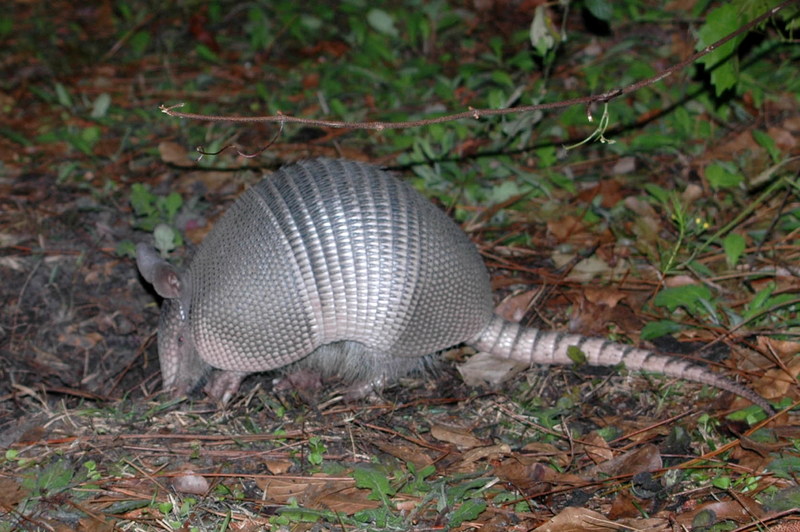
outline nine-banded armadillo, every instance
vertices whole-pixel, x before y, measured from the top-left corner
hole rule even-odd
[[[488,273],[474,245],[455,223],[411,187],[372,165],[341,160],[315,159],[285,167],[246,191],[217,223],[195,255],[187,272],[181,274],[143,243],[137,247],[137,264],[142,275],[164,299],[157,340],[164,388],[179,396],[195,388],[212,367],[220,370],[206,392],[225,403],[236,392],[243,377],[251,373],[281,368],[306,358],[322,369],[368,384],[379,384],[407,370],[420,357],[463,343],[498,357],[539,364],[572,364],[569,348],[576,345],[589,365],[608,366],[623,364],[629,369],[656,372],[729,390],[769,410],[769,404],[751,390],[686,361],[599,339],[533,329],[509,322],[494,314]]]

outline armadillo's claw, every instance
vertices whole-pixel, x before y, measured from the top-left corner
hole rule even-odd
[[[249,373],[245,372],[229,371],[217,371],[210,379],[204,390],[208,396],[223,405],[227,404],[237,392],[242,381]]]

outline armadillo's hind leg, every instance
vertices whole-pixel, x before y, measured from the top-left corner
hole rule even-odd
[[[220,370],[214,372],[204,390],[211,398],[224,405],[228,403],[232,397],[236,394],[243,379],[250,374],[249,372],[229,371]]]

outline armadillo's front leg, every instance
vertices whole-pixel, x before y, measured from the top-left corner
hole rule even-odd
[[[204,389],[207,395],[221,404],[227,404],[230,400],[237,392],[242,381],[250,372],[224,371],[217,371],[211,377]]]

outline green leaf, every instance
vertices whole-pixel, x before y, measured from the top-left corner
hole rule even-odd
[[[634,137],[631,141],[631,147],[636,149],[645,150],[663,150],[669,146],[677,146],[682,142],[674,135],[669,135],[661,133],[643,133]]]
[[[737,233],[729,233],[723,241],[723,247],[729,267],[735,267],[738,263],[741,256],[745,249],[746,244],[744,237]]]
[[[776,287],[774,283],[770,283],[765,289],[757,293],[747,306],[742,318],[749,319],[768,310],[774,312],[785,305],[793,303],[796,297],[795,294],[787,293],[771,296]],[[766,315],[761,318],[770,318]]]
[[[169,514],[172,510],[173,506],[172,503],[167,502],[163,502],[161,503],[157,503],[156,506],[161,513],[165,514]]]
[[[507,72],[496,70],[491,75],[492,80],[496,83],[508,87],[513,87],[514,83],[512,78]]]
[[[506,104],[506,97],[504,91],[497,89],[493,89],[489,91],[487,101],[488,99],[488,106],[493,109],[500,109],[505,108]]]
[[[356,482],[356,487],[361,488],[370,489],[370,494],[367,499],[382,501],[383,505],[390,506],[391,504],[390,497],[394,495],[395,491],[390,485],[387,477],[382,473],[370,468],[362,467],[354,469],[352,475]]]
[[[369,529],[375,530],[376,529],[380,530],[385,528],[391,517],[390,510],[385,507],[367,509],[356,512],[353,517],[356,522],[363,523],[368,523],[372,526]]]
[[[139,31],[133,35],[133,37],[128,41],[136,56],[142,56],[147,49],[149,45],[151,37],[149,32],[143,31]]]
[[[776,477],[789,480],[796,479],[799,474],[800,476],[800,457],[792,456],[788,456],[776,459],[771,462],[766,469],[772,472]],[[795,499],[800,501],[800,494]]]
[[[567,346],[567,355],[570,360],[576,365],[586,365],[586,355],[579,347],[575,346]]]
[[[77,135],[70,135],[67,139],[71,145],[82,152],[87,155],[92,155],[94,144],[99,137],[99,129],[95,127],[85,128]]]
[[[535,10],[534,17],[531,23],[529,34],[530,41],[539,56],[544,56],[547,52],[555,46],[557,34],[553,26],[552,20],[550,18],[549,13],[544,4],[540,4]]]
[[[165,221],[171,224],[174,223],[177,214],[183,203],[182,197],[178,193],[173,191],[167,197],[158,197],[156,200],[156,207]]]
[[[130,202],[137,216],[148,216],[155,213],[155,197],[146,186],[140,183],[134,183],[131,188]]]
[[[759,311],[763,309],[766,303],[770,298],[776,287],[775,283],[768,283],[766,287],[762,290],[757,293],[749,303],[748,308],[751,312],[755,312]]]
[[[678,307],[684,307],[691,311],[701,308],[706,308],[700,303],[707,302],[711,299],[712,295],[710,291],[705,285],[694,284],[667,288],[658,293],[654,299],[654,305],[667,308],[670,312],[674,312]]]
[[[459,527],[462,522],[477,519],[479,515],[484,512],[487,506],[486,501],[479,499],[469,499],[456,508],[456,510],[451,514],[448,525],[452,528]]]
[[[753,130],[752,134],[756,142],[761,146],[766,149],[770,156],[774,164],[780,162],[781,157],[781,153],[776,144],[774,139],[771,136],[764,132],[759,130]]]
[[[399,33],[395,26],[395,19],[388,13],[382,9],[374,8],[367,13],[367,20],[372,28],[381,33],[393,37],[397,37]]]
[[[60,460],[49,465],[38,475],[37,482],[38,486],[50,493],[59,492],[69,487],[74,475],[72,469],[66,461]]]
[[[698,62],[704,65],[706,71],[710,72],[711,82],[715,89],[715,93],[718,97],[725,91],[735,86],[738,80],[738,59],[734,53],[744,36],[740,36],[729,41],[712,52],[700,58]],[[696,48],[699,51],[714,43],[737,29],[744,22],[737,7],[736,2],[727,2],[707,14],[705,23],[698,32],[698,42]]]
[[[194,48],[200,58],[204,59],[209,62],[216,63],[221,63],[220,59],[216,53],[207,46],[203,44],[199,44]]]
[[[499,204],[504,202],[515,196],[521,195],[522,191],[518,183],[514,181],[508,180],[509,181],[504,181],[499,185],[492,188],[487,199],[488,202],[494,204]]]
[[[644,340],[650,340],[675,333],[685,328],[680,324],[670,320],[658,320],[660,321],[649,322],[642,328],[641,337]]]
[[[791,511],[794,513],[800,506],[800,486],[793,485],[787,488],[781,489],[764,500],[764,506],[771,512],[782,512]],[[788,462],[796,462],[798,458],[788,458],[784,459],[779,459],[772,462],[769,467],[772,468],[773,464],[786,460]],[[793,480],[796,479],[797,468],[795,464],[794,475],[787,475],[782,478]],[[777,465],[783,467],[782,463]]]
[[[132,241],[128,240],[123,240],[118,242],[115,248],[115,254],[120,257],[135,258],[135,245]]]
[[[692,529],[697,530],[706,530],[712,527],[718,520],[716,513],[707,508],[700,511],[693,519],[691,525]]]
[[[598,19],[606,22],[610,21],[613,14],[613,9],[611,4],[604,0],[586,0],[584,5],[591,14]]]
[[[24,146],[32,146],[34,143],[27,138],[22,132],[16,131],[12,129],[0,126],[0,136],[3,136],[14,142],[15,142]]]
[[[10,15],[0,15],[0,37],[4,38],[10,34],[14,27],[14,18]]]
[[[538,166],[541,168],[546,168],[552,166],[558,162],[558,153],[556,147],[552,145],[549,146],[545,146],[537,149],[536,148],[535,153],[538,160]]]
[[[329,102],[332,114],[341,118],[345,118],[348,116],[348,112],[347,108],[343,102],[337,98],[332,98]]]
[[[737,186],[743,182],[743,178],[741,174],[735,174],[726,170],[720,163],[712,163],[705,168],[705,176],[711,185],[713,187],[718,189],[723,188],[729,188]]]
[[[154,230],[154,245],[160,252],[163,257],[176,248],[177,236],[175,230],[166,224],[158,224]]]
[[[658,185],[650,183],[644,185],[645,190],[652,196],[661,204],[666,204],[669,202],[670,194],[667,190]]]
[[[73,104],[71,97],[65,87],[60,83],[56,83],[55,88],[58,103],[64,107],[71,108]]]
[[[99,140],[101,135],[101,129],[97,126],[91,126],[84,128],[81,132],[81,139],[89,146],[93,146]]]
[[[719,477],[711,478],[711,484],[720,489],[726,490],[731,487],[731,482],[730,477],[724,476]]]
[[[727,420],[736,421],[743,421],[751,425],[752,425],[764,419],[764,413],[760,406],[755,405],[751,405],[747,407],[731,413],[725,416]]]
[[[307,14],[303,14],[300,19],[301,24],[307,28],[308,30],[315,31],[319,30],[323,25],[323,21],[319,18],[315,16]]]
[[[90,114],[91,118],[97,119],[101,118],[105,116],[110,106],[111,102],[111,96],[107,93],[102,93],[97,97],[93,103],[92,110]]]

